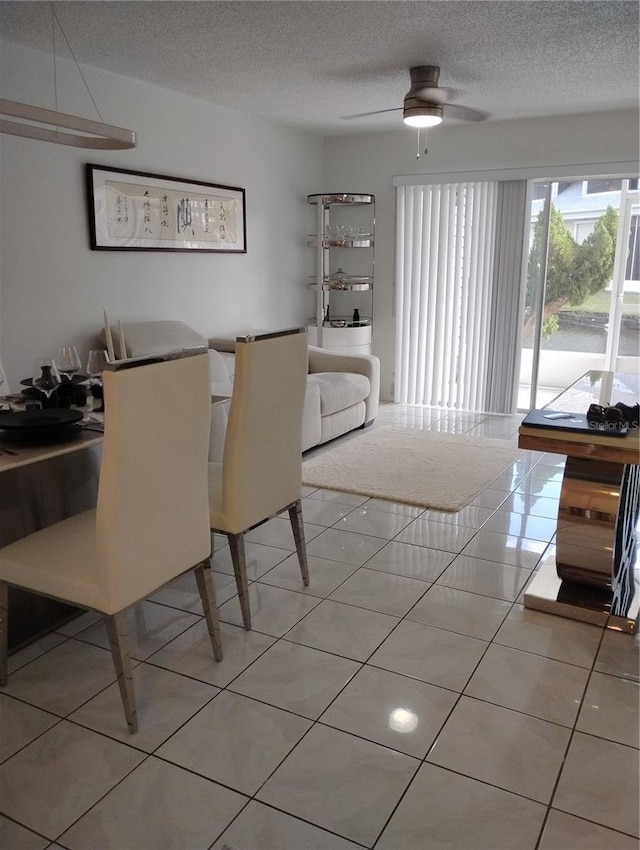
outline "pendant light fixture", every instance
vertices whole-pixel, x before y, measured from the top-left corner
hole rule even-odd
[[[102,117],[52,3],[50,4],[52,19],[53,63],[55,109],[52,110],[6,99],[0,99],[0,115],[20,119],[19,121],[10,121],[0,118],[0,133],[8,134],[82,148],[112,150],[133,148],[136,144],[135,132],[103,123]],[[56,43],[55,36],[57,23],[100,120],[95,121],[59,112],[57,108],[58,93],[57,88]]]

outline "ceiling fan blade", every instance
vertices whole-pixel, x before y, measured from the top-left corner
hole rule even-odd
[[[444,104],[444,116],[467,121],[481,121],[486,119],[489,117],[488,113],[462,106],[446,103],[448,104]]]
[[[341,116],[342,120],[348,120],[371,116],[381,114],[393,112],[402,110],[402,107],[396,107],[398,108],[393,108],[373,111]]]

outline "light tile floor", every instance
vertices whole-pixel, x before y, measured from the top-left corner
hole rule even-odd
[[[640,639],[522,608],[522,592],[553,540],[563,458],[527,452],[458,514],[446,514],[335,492],[306,489],[304,507],[311,575],[310,587],[302,586],[288,522],[280,517],[250,535],[248,549],[254,631],[242,630],[228,546],[217,537],[214,570],[223,627],[224,661],[214,663],[193,578],[181,578],[131,613],[140,730],[134,737],[127,734],[103,629],[97,617],[87,613],[10,658],[10,683],[0,694],[0,847],[10,850],[161,850],[165,848],[261,850],[561,850],[638,847]],[[389,424],[515,439],[520,417],[465,416],[384,404],[374,427]]]

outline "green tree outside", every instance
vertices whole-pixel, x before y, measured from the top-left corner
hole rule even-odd
[[[551,204],[547,272],[543,318],[543,336],[548,337],[559,328],[558,313],[565,306],[579,307],[591,296],[603,290],[610,282],[612,277],[618,224],[618,212],[610,205],[597,221],[591,234],[579,245],[565,226],[562,214]],[[540,211],[535,224],[532,246],[529,256],[527,282],[527,305],[532,305],[541,272],[540,254],[543,236],[543,211]],[[525,336],[533,329],[534,311],[529,307],[524,329]]]

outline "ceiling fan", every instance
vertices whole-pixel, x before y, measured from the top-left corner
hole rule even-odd
[[[415,128],[433,127],[441,123],[445,114],[450,117],[468,121],[484,121],[489,115],[480,111],[448,102],[460,93],[452,89],[441,88],[438,84],[440,73],[440,67],[432,65],[422,65],[410,68],[411,86],[404,98],[403,106],[345,116],[345,120],[356,119],[369,116],[402,110],[404,123]]]

